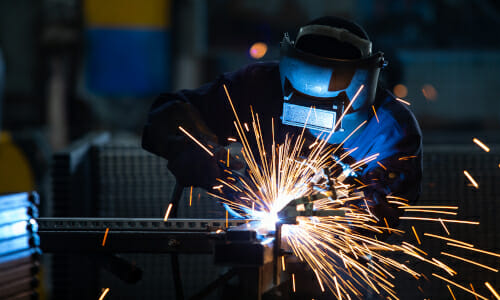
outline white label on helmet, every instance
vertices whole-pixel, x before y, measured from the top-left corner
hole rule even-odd
[[[314,108],[291,104],[285,102],[283,106],[283,110],[282,123],[288,125],[300,127],[305,127],[309,129],[314,129],[324,131],[330,131],[334,128],[336,120],[336,113],[332,111]]]

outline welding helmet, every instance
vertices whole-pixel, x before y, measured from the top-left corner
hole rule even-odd
[[[281,43],[280,60],[279,69],[284,100],[283,104],[282,123],[322,131],[342,131],[351,129],[346,127],[343,121],[335,126],[342,114],[346,113],[346,118],[359,112],[367,112],[374,100],[380,69],[385,67],[386,63],[381,52],[372,55],[372,45],[363,29],[354,23],[336,17],[323,17],[318,23],[314,21],[300,28],[295,41],[291,41],[286,32]]]

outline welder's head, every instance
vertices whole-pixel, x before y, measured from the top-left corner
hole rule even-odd
[[[332,131],[335,125],[351,101],[353,101],[346,115],[368,110],[373,103],[380,70],[386,63],[381,52],[372,55],[372,44],[364,30],[356,23],[337,17],[321,17],[301,27],[293,43],[286,32],[281,45],[280,75],[284,99],[282,122],[286,124],[324,131]],[[354,129],[340,123],[336,130],[347,130]]]

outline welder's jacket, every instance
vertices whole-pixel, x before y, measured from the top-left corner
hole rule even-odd
[[[210,130],[217,136],[219,144],[227,144],[227,137],[238,137],[233,123],[234,117],[223,87],[226,85],[241,121],[251,123],[250,105],[259,116],[265,145],[272,145],[272,117],[274,121],[277,144],[283,141],[286,133],[299,134],[302,128],[281,124],[280,117],[282,113],[283,99],[277,62],[252,64],[235,72],[220,75],[214,82],[204,85],[197,89],[161,94],[152,106],[147,123],[144,128],[142,144],[145,149],[163,157],[170,161],[175,160],[184,148],[178,145],[183,135],[177,128],[181,124],[195,131],[193,135],[203,136],[190,121],[198,122],[193,116],[185,116],[172,110],[178,110],[179,101],[191,103],[199,110],[200,115]],[[371,117],[357,136],[347,140],[343,148],[359,148],[350,155],[357,161],[373,154],[379,153],[378,159],[368,164],[363,170],[359,180],[371,186],[364,192],[368,197],[381,198],[391,195],[407,199],[412,203],[419,197],[422,169],[422,160],[421,131],[415,118],[406,105],[398,101],[387,91],[379,88],[374,105],[378,118]],[[194,143],[191,147],[198,147]],[[311,141],[315,140],[311,135]]]

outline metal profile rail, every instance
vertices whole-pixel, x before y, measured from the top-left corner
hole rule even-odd
[[[38,218],[41,249],[45,252],[58,253],[174,253],[197,254],[211,254],[214,250],[214,241],[223,239],[225,235],[226,219],[170,219],[165,222],[161,219],[99,218]],[[227,220],[228,227],[235,227],[245,224],[248,220]]]
[[[52,231],[56,230],[73,231],[79,231],[83,230],[94,231],[105,230],[109,227],[109,230],[129,230],[162,231],[169,230],[208,231],[220,229],[226,229],[226,219],[183,219],[173,218],[166,221],[162,219],[150,218],[38,218],[37,221],[39,225],[39,231]],[[252,220],[241,220],[227,219],[228,228],[243,225]]]

